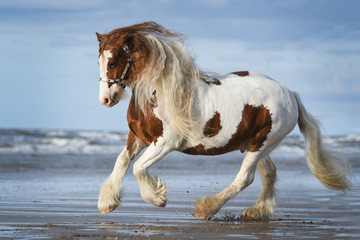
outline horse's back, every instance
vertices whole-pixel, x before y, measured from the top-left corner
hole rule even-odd
[[[213,116],[215,111],[223,111],[225,115],[233,115],[233,117],[241,117],[245,106],[250,105],[256,107],[263,106],[271,112],[273,118],[280,117],[298,112],[296,100],[292,92],[287,88],[278,82],[265,75],[258,73],[249,72],[248,75],[241,76],[234,74],[230,74],[222,76],[218,76],[219,84],[202,84],[199,89],[197,99],[198,106],[197,111],[201,112],[201,116],[209,117]]]

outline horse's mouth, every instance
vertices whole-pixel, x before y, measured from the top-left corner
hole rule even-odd
[[[112,107],[117,104],[120,100],[120,98],[118,92],[114,92],[111,97],[102,98],[104,99],[99,101],[101,102],[101,103],[108,107]]]
[[[112,101],[115,105],[118,101],[117,102],[115,101],[119,99],[117,99],[118,93],[119,92],[114,92],[111,98],[111,103]]]

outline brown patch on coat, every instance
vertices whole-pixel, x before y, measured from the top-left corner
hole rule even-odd
[[[222,154],[236,150],[254,152],[259,151],[271,130],[272,126],[272,122],[271,115],[268,109],[262,105],[257,107],[246,104],[242,113],[242,121],[238,124],[236,132],[232,136],[228,143],[222,147],[217,147],[206,149],[202,144],[183,150],[184,153],[195,155],[215,155]]]
[[[132,131],[129,131],[127,140],[126,147],[129,152],[133,152],[135,150],[136,146],[135,144],[136,144],[137,139],[135,135]]]
[[[212,82],[216,85],[221,85],[221,81],[217,79],[214,80],[216,81]]]
[[[216,111],[213,117],[206,122],[203,132],[204,136],[209,137],[213,137],[218,134],[221,129],[222,129],[220,117],[220,113]]]
[[[139,151],[135,149],[141,149],[146,146],[146,145],[139,140],[136,136],[133,131],[129,131],[127,140],[126,147],[130,154],[131,160],[133,160],[136,156],[137,155],[136,153],[134,154],[135,151]]]
[[[221,81],[215,78],[212,78],[210,82],[208,79],[201,78],[206,84],[210,85],[214,84],[215,85],[219,85],[217,86],[221,85]]]
[[[144,144],[148,146],[154,141],[155,146],[159,137],[163,136],[163,124],[161,120],[156,117],[152,111],[148,111],[146,116],[143,111],[136,106],[135,99],[134,95],[132,95],[128,109],[127,118],[128,124],[131,132]],[[157,106],[151,103],[152,109]]]
[[[219,86],[220,84],[221,86],[221,81],[213,77],[209,77],[208,75],[204,74],[203,73],[200,77],[201,80],[208,85],[214,84]]]
[[[233,72],[230,74],[234,74],[240,77],[244,77],[249,76],[249,72],[247,71],[239,71],[237,72]]]

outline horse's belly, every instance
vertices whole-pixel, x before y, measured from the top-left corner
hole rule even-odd
[[[200,141],[192,146],[184,148],[183,152],[186,153],[196,155],[214,155],[223,154],[232,151],[238,150],[243,151],[247,150],[252,152],[259,151],[271,130],[272,126],[272,119],[269,110],[263,106],[253,106],[248,104],[243,106],[242,116],[237,118],[239,123],[234,126],[235,131],[230,133],[228,128],[222,128],[220,114],[215,114],[205,125],[203,129],[202,137]]]
[[[225,146],[220,147],[204,148],[206,147],[202,144],[196,145],[197,146],[187,148],[181,151],[181,152],[192,155],[218,155],[223,154],[237,150],[241,150],[241,152],[244,152],[244,149],[241,149],[241,146],[237,146],[239,145],[235,142],[228,142],[230,143],[225,145]]]

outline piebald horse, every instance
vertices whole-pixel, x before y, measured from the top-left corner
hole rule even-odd
[[[246,153],[239,172],[230,186],[213,196],[207,196],[195,202],[196,211],[192,215],[200,219],[210,220],[224,204],[253,182],[256,169],[260,172],[262,186],[256,205],[243,211],[241,215],[242,219],[259,220],[266,220],[273,214],[274,198],[274,185],[276,178],[276,169],[269,155],[288,133],[292,131],[297,123],[306,141],[306,160],[311,171],[325,186],[337,190],[345,190],[349,188],[349,173],[351,169],[350,163],[338,154],[325,148],[322,142],[318,124],[314,117],[306,111],[297,93],[291,91],[271,78],[258,73],[245,71],[235,72],[225,75],[210,74],[200,70],[184,45],[184,36],[168,30],[154,22],[147,22],[117,29],[105,34],[96,33],[99,43],[100,91],[99,101],[108,107],[112,107],[125,97],[125,88],[130,88],[132,93],[127,114],[127,119],[130,130],[125,148],[117,158],[113,171],[101,188],[98,203],[98,211],[103,214],[112,211],[121,203],[121,183],[132,161],[143,149],[148,147],[133,165],[133,173],[138,182],[142,198],[146,201],[160,207],[165,207],[166,202],[167,185],[158,177],[152,177],[148,172],[149,167],[160,160],[169,152],[176,151],[196,155],[217,155],[238,150]]]

